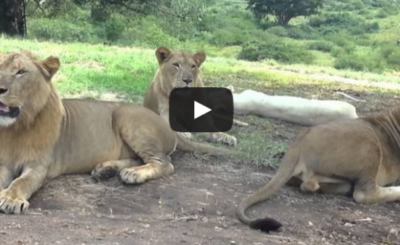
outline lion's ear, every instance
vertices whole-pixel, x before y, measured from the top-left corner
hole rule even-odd
[[[199,66],[206,60],[206,55],[204,51],[200,51],[202,52],[198,52],[193,55],[193,57]]]
[[[157,48],[157,49],[155,53],[159,63],[160,64],[164,63],[169,57],[171,54],[172,53],[168,48],[164,47],[161,47]]]
[[[48,79],[50,80],[56,73],[59,69],[60,65],[60,62],[58,58],[51,56],[47,58],[46,59],[41,61],[42,66],[43,66],[48,73]]]

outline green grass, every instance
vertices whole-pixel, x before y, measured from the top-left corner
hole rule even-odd
[[[55,82],[60,92],[69,94],[82,93],[89,90],[102,91],[108,91],[138,95],[142,95],[152,79],[157,68],[157,62],[154,54],[154,50],[146,49],[76,43],[68,43],[60,44],[48,42],[40,42],[25,40],[8,39],[3,37],[0,41],[0,50],[4,52],[24,50],[30,50],[41,59],[51,55],[61,58],[61,68],[55,78]],[[216,57],[207,57],[202,69],[204,77],[209,78],[224,76],[233,78],[244,77],[256,81],[251,86],[262,86],[273,83],[287,84],[294,83],[320,83],[319,79],[311,79],[308,74],[327,75],[379,82],[400,83],[400,77],[389,73],[377,74],[373,73],[339,70],[321,65],[304,65],[300,64],[286,65],[269,60],[261,62],[253,62],[241,61],[234,58]],[[222,86],[222,82],[214,81],[209,86]],[[332,62],[328,57],[321,57],[320,60],[325,59],[325,62]],[[250,84],[236,84],[244,88]],[[225,53],[223,49],[218,52]],[[214,50],[214,56],[218,51]],[[315,51],[321,56],[321,52]],[[226,85],[229,85],[227,80]]]
[[[42,58],[52,55],[60,58],[61,62],[61,67],[55,79],[57,87],[61,93],[69,93],[67,94],[80,93],[89,90],[123,92],[130,94],[143,94],[156,71],[157,65],[154,54],[151,50],[139,50],[128,48],[111,47],[100,45],[92,45],[75,43],[67,44],[56,44],[48,42],[38,42],[6,39],[2,38],[0,42],[0,48],[3,52],[25,50],[31,50],[36,55]]]

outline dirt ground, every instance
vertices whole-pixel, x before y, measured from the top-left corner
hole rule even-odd
[[[284,226],[280,232],[265,234],[242,225],[236,218],[235,209],[240,200],[266,183],[273,176],[275,169],[251,165],[237,160],[175,152],[173,156],[176,173],[168,178],[148,182],[137,186],[124,186],[117,178],[98,183],[88,175],[63,176],[51,181],[31,199],[28,213],[20,216],[0,214],[0,244],[116,244],[138,245],[177,244],[222,245],[227,244],[259,245],[298,244],[316,245],[325,244],[400,244],[400,215],[400,203],[390,203],[378,205],[356,205],[351,198],[328,195],[300,193],[298,188],[286,187],[271,199],[251,209],[249,213],[252,217],[270,216],[282,222]],[[399,103],[396,92],[360,92],[349,88],[342,91],[368,102],[354,102],[360,115],[364,115]],[[290,142],[302,127],[276,120],[271,120],[277,135],[285,135],[283,140]],[[296,88],[286,88],[301,95],[308,96],[309,87],[303,86]],[[281,88],[272,86],[268,92],[285,93]],[[327,98],[333,97],[334,91],[327,88],[324,92]]]

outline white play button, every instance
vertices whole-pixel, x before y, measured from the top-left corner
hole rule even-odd
[[[194,102],[194,119],[196,119],[201,116],[211,111],[211,109],[195,101]]]

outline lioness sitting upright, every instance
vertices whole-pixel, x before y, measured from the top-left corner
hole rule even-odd
[[[174,88],[193,87],[204,87],[200,74],[200,67],[206,58],[206,54],[203,52],[198,52],[194,54],[186,52],[180,51],[171,52],[167,47],[159,47],[155,52],[159,66],[154,78],[147,90],[144,97],[144,107],[148,108],[157,113],[169,124],[169,97],[171,92]],[[237,141],[235,137],[224,133],[218,132],[220,133],[206,133],[208,141],[219,142],[234,146]],[[190,134],[186,134],[187,137]]]
[[[128,104],[87,100],[65,100],[61,101],[51,81],[60,64],[58,58],[50,57],[44,60],[39,60],[25,53],[14,53],[0,55],[0,211],[7,213],[21,213],[29,207],[28,198],[42,186],[44,181],[62,174],[91,172],[97,178],[107,177],[120,171],[121,180],[126,183],[138,183],[172,174],[174,169],[169,156],[176,148],[186,151],[197,151],[211,153],[226,153],[226,151],[183,139],[177,139],[176,134],[157,114],[145,108]],[[144,166],[136,166],[140,163],[134,159],[142,159]]]
[[[255,204],[269,198],[293,177],[301,182],[300,187],[302,191],[315,192],[319,190],[324,193],[339,194],[351,194],[357,203],[380,203],[400,200],[400,186],[387,186],[397,182],[400,178],[400,105],[396,108],[363,118],[337,121],[312,127],[304,130],[288,149],[275,176],[267,185],[242,201],[237,210],[238,218],[243,222],[253,228],[268,231],[278,229],[282,224],[272,219],[257,219],[253,220],[247,217],[245,213],[246,209]]]

